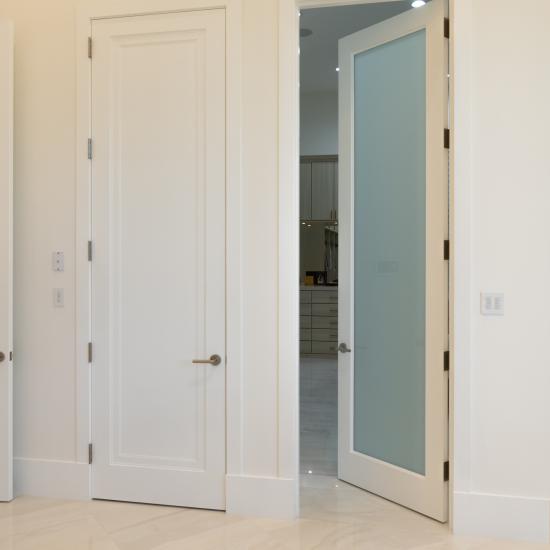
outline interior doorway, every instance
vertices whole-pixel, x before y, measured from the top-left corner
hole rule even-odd
[[[397,1],[302,9],[300,20],[300,468],[303,486],[343,481],[443,522],[448,520],[448,379],[447,366],[449,347],[448,302],[448,208],[449,200],[448,155],[448,9],[445,0],[425,2]]]

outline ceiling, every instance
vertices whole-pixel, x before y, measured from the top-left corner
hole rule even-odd
[[[336,69],[338,62],[338,39],[392,17],[411,8],[410,0],[346,6],[302,10],[300,20],[300,28],[314,31],[311,35],[300,40],[301,73],[301,80],[300,85],[302,93],[328,91],[336,91],[338,87],[338,76]]]

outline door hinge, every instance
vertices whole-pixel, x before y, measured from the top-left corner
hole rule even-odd
[[[88,261],[90,261],[90,263],[93,259],[93,243],[92,241],[88,241],[88,249],[87,247]]]
[[[88,448],[88,463],[91,464],[92,464],[93,460],[93,444],[91,443],[89,443]]]
[[[444,21],[444,37],[448,39],[449,37],[450,39],[450,20],[449,18],[445,18]]]
[[[93,143],[92,138],[89,138],[88,140],[87,147],[87,151],[88,159],[91,160],[93,159]]]
[[[10,351],[9,354],[9,361],[12,362],[13,360],[13,351]]]
[[[93,346],[92,342],[89,342],[88,345],[88,363],[92,364],[91,363],[93,362]]]
[[[445,149],[450,149],[450,129],[446,128],[445,130],[444,128],[444,145]]]
[[[450,261],[450,242],[449,240],[445,240],[444,243],[444,260],[448,261],[449,259]]]
[[[450,466],[449,461],[445,461],[443,467],[443,478],[444,482],[445,482],[449,481],[450,477]]]
[[[444,371],[447,372],[450,370],[450,353],[449,351],[445,351],[444,354]]]
[[[88,58],[91,59],[92,59],[93,47],[92,37],[88,37]]]

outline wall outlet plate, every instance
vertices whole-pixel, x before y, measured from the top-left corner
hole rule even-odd
[[[504,316],[504,293],[481,293],[481,314],[485,316]]]

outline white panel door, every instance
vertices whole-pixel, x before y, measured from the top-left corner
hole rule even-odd
[[[339,476],[346,481],[444,522],[448,514],[448,485],[445,474],[448,457],[448,374],[445,370],[445,354],[448,350],[448,264],[444,256],[444,242],[448,235],[448,154],[443,140],[448,121],[448,63],[444,24],[446,6],[444,0],[433,0],[424,7],[410,11],[342,39],[339,46],[340,130],[339,226],[340,230],[339,355]]]
[[[303,220],[311,220],[312,192],[311,183],[311,178],[312,166],[311,162],[301,162],[300,167],[300,218]]]
[[[312,220],[335,220],[335,210],[334,191],[336,183],[336,164],[333,162],[313,162],[311,174],[312,186]]]
[[[13,29],[11,23],[0,20],[0,501],[8,501],[13,498],[12,461],[13,436],[12,431],[12,366],[11,361],[12,339],[12,249],[13,235],[12,231],[13,179]]]
[[[94,498],[216,509],[225,509],[225,14],[224,9],[94,21],[93,25],[92,96],[93,159],[92,164],[92,235],[94,255],[92,265],[92,329],[93,351],[92,378],[92,439],[93,443],[92,494]],[[219,357],[219,364],[203,362],[214,356]]]

